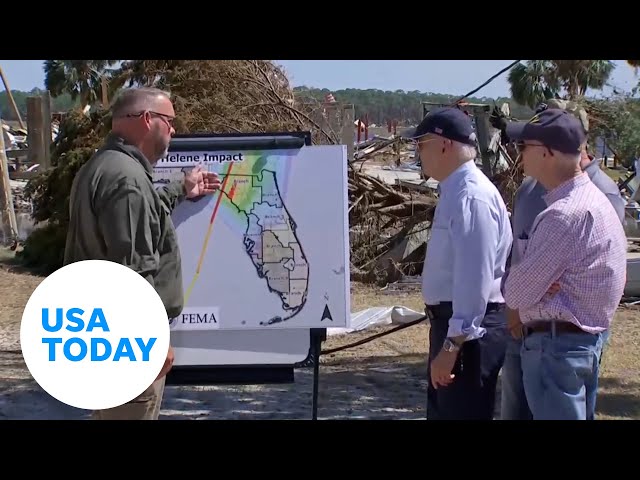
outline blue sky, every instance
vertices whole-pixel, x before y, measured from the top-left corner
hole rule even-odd
[[[294,86],[304,85],[335,90],[343,88],[375,88],[385,90],[417,90],[425,92],[443,93],[461,95],[478,86],[500,70],[510,64],[514,60],[276,60],[285,70],[290,80]],[[43,79],[42,60],[0,60],[1,65],[11,89],[28,91],[34,87],[43,87]],[[630,90],[639,80],[632,68],[627,65],[624,60],[614,60],[617,66],[610,81],[611,85],[624,90]],[[477,93],[478,96],[496,97],[509,95],[509,87],[504,74]],[[602,93],[611,92],[610,87]],[[0,91],[4,90],[4,86],[0,84]]]

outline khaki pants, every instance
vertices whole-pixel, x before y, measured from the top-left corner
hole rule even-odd
[[[138,397],[130,402],[115,408],[94,411],[92,417],[95,420],[157,420],[159,416],[163,395],[166,377],[163,377],[154,383]]]

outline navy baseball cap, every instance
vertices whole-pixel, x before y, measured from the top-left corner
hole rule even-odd
[[[476,136],[471,118],[458,108],[450,107],[442,107],[431,110],[417,127],[403,134],[404,138],[415,139],[427,134],[435,134],[451,140],[474,146],[476,145]]]
[[[527,122],[511,122],[507,124],[506,129],[507,136],[513,141],[538,141],[550,149],[569,154],[576,154],[580,152],[582,146],[586,141],[586,135],[582,123],[573,115],[566,110],[555,108],[550,108],[535,115]]]

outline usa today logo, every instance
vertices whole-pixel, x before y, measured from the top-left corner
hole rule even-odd
[[[170,336],[169,323],[163,302],[154,289],[142,276],[125,266],[108,261],[90,260],[67,265],[48,276],[33,292],[23,312],[20,335],[22,353],[26,364],[35,381],[54,398],[73,407],[91,410],[109,409],[125,404],[142,394],[156,379],[164,364],[169,346]]]

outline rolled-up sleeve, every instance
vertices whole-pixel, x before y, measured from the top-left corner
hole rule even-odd
[[[499,230],[496,215],[486,202],[473,198],[462,199],[453,217],[451,227],[454,263],[453,288],[453,314],[449,322],[448,338],[464,336],[466,341],[481,337],[486,330],[480,326],[485,315],[489,297],[495,281],[495,263],[499,239]]]
[[[159,253],[154,243],[152,230],[157,223],[157,215],[140,189],[136,185],[122,184],[103,197],[96,209],[98,224],[105,243],[107,260],[127,266],[143,276],[151,285],[155,287],[153,279],[159,265]]]

